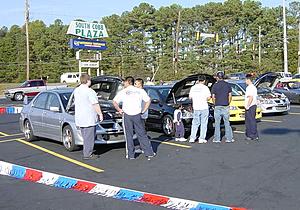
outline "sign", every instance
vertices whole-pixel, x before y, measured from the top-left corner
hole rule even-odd
[[[69,45],[70,43],[70,48],[74,49],[78,49],[95,50],[105,50],[107,49],[106,42],[104,41],[91,40],[79,39],[70,39]]]
[[[200,36],[206,38],[214,38],[215,36],[215,34],[205,33],[201,33]]]
[[[92,39],[96,39],[105,37],[109,37],[108,36],[105,25],[104,24],[94,23],[79,21],[71,21],[71,22],[68,28],[67,34],[75,35],[75,36]]]
[[[84,68],[99,68],[99,62],[80,62],[80,66]]]

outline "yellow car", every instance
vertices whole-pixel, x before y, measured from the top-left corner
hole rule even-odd
[[[295,74],[292,78],[292,80],[290,81],[300,82],[300,74]]]
[[[245,121],[245,105],[244,107],[245,101],[244,96],[239,96],[234,94],[234,90],[233,92],[232,95],[232,100],[230,104],[230,121],[233,122],[238,122]],[[256,119],[261,119],[262,117],[262,111],[260,107],[258,105],[258,107],[256,110]]]

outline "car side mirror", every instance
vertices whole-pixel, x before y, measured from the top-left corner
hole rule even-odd
[[[156,104],[158,104],[160,101],[157,99],[153,99],[152,98],[151,103]]]
[[[50,107],[50,111],[56,112],[60,112],[60,108],[58,107]]]

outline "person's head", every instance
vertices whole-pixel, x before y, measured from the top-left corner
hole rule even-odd
[[[177,103],[176,105],[175,103],[175,108],[178,109],[182,110],[183,108],[182,104],[181,103]]]
[[[217,81],[218,80],[223,80],[225,75],[223,71],[218,71],[216,74]]]
[[[134,86],[138,88],[143,88],[144,87],[144,83],[143,79],[139,78],[138,77],[135,81]]]
[[[198,82],[202,84],[204,84],[206,79],[205,75],[200,75],[198,78]]]
[[[80,77],[80,83],[85,85],[90,86],[91,84],[91,79],[90,75],[89,75],[85,73],[83,73]]]
[[[245,83],[248,85],[252,84],[252,80],[253,78],[252,74],[247,74],[245,79]]]
[[[131,85],[134,85],[134,78],[131,76],[129,76],[125,78],[124,82],[124,86],[125,88]]]
[[[150,79],[152,78],[148,77],[146,78],[147,82],[150,82],[152,80]]]

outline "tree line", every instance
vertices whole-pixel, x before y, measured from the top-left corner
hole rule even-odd
[[[104,39],[107,43],[108,49],[102,52],[102,59],[100,67],[104,74],[123,76],[132,75],[141,77],[152,76],[155,72],[155,79],[169,80],[182,78],[184,76],[195,73],[207,73],[211,74],[219,70],[223,70],[227,73],[236,72],[253,72],[260,73],[268,71],[283,71],[283,26],[282,7],[263,7],[260,2],[249,0],[228,0],[223,3],[209,3],[188,8],[175,4],[157,9],[148,3],[141,3],[130,11],[126,11],[119,15],[114,14],[103,18],[100,22],[106,25],[109,37]],[[58,82],[61,74],[65,72],[78,72],[78,62],[75,58],[75,51],[69,48],[69,39],[74,37],[66,34],[68,26],[58,19],[48,26],[41,20],[31,21],[29,25],[30,57],[30,78],[38,78],[47,75],[50,82]],[[22,82],[26,77],[26,61],[25,26],[14,25],[8,29],[4,25],[0,30],[0,82]],[[287,22],[289,71],[296,74],[298,59],[298,23],[300,16],[300,2],[295,1],[290,3],[287,9]],[[259,62],[259,28],[261,28],[261,62]],[[206,38],[198,35],[202,33],[214,34],[215,38]]]

